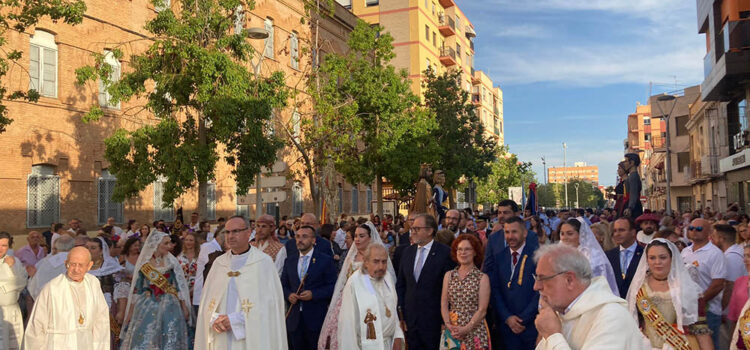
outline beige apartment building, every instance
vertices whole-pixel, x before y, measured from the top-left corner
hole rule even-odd
[[[564,183],[573,179],[579,179],[591,183],[596,186],[598,186],[599,180],[599,173],[598,166],[588,164],[584,162],[575,162],[573,167],[551,167],[547,169],[548,173],[548,183]]]

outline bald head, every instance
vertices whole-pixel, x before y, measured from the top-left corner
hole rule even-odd
[[[86,247],[75,247],[69,251],[66,261],[66,266],[67,270],[66,275],[72,280],[78,282],[82,281],[85,275],[91,268],[93,264],[91,255],[89,251]]]
[[[317,218],[314,214],[310,213],[305,213],[301,218],[301,226],[309,226],[313,227],[317,229],[319,226],[319,222]]]
[[[708,220],[702,218],[698,218],[693,220],[690,224],[688,228],[688,238],[697,246],[693,249],[697,249],[708,243],[708,238],[712,232],[712,227]]]

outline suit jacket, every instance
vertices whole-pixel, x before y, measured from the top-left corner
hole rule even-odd
[[[441,294],[444,275],[456,266],[451,258],[449,247],[434,240],[426,258],[418,282],[414,277],[414,269],[418,245],[414,244],[405,248],[401,260],[396,284],[399,306],[409,330],[420,330],[424,332],[434,331],[439,333],[442,322],[441,310]]]
[[[325,239],[317,233],[316,236],[316,241],[314,246],[314,250],[319,251],[329,256],[333,257],[333,251],[331,241]],[[299,253],[296,244],[296,239],[292,238],[287,241],[285,245],[287,253],[287,256],[298,255]]]
[[[337,270],[333,258],[314,248],[311,260],[308,265],[307,276],[301,291],[310,290],[313,298],[309,301],[299,301],[290,307],[293,309],[286,320],[287,331],[296,331],[301,321],[305,324],[307,329],[319,331],[322,327],[334,289],[337,278]],[[299,253],[286,258],[282,272],[281,282],[285,300],[288,300],[289,294],[297,292],[301,283],[298,271]]]
[[[531,245],[527,243],[518,258],[518,262],[511,276],[511,265],[512,255],[509,247],[505,247],[501,252],[495,255],[496,267],[494,273],[489,277],[492,289],[491,297],[493,308],[504,325],[506,319],[513,315],[520,317],[526,327],[533,327],[535,318],[538,312],[539,294],[534,288],[533,272],[537,269],[532,257],[539,245]],[[522,284],[519,285],[519,276]]]
[[[628,290],[638,266],[640,260],[643,254],[644,248],[640,245],[636,243],[635,254],[633,256],[625,274],[625,278],[623,279],[620,261],[620,246],[607,251],[606,254],[614,271],[615,277],[620,294],[620,297],[626,298]]]
[[[411,245],[405,245],[401,244],[403,245],[399,245],[395,248],[392,260],[392,263],[394,267],[394,271],[396,272],[397,276],[400,274],[400,266],[404,251]]]
[[[216,258],[217,258],[225,253],[225,251],[221,250],[209,253],[208,260],[204,268],[203,273],[203,281],[205,281],[206,280],[210,269],[211,269],[212,265]]]
[[[501,229],[489,235],[485,249],[485,254],[482,271],[492,277],[495,263],[495,256],[501,252],[506,248],[506,245],[504,235],[504,230]],[[536,233],[532,231],[527,231],[526,246],[534,246],[538,247],[538,239]]]

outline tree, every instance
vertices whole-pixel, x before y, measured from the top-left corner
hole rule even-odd
[[[568,206],[574,207],[576,199],[576,184],[578,184],[578,207],[583,208],[602,208],[605,204],[604,196],[598,188],[592,184],[581,179],[573,178],[568,181]],[[558,183],[552,183],[538,186],[537,192],[539,199],[539,205],[546,207],[565,207],[565,185]]]
[[[469,102],[469,93],[461,87],[461,71],[448,71],[438,76],[432,69],[428,69],[424,72],[425,78],[423,85],[425,89],[424,104],[436,117],[439,126],[433,130],[433,137],[437,141],[439,149],[439,158],[432,168],[443,170],[446,176],[446,189],[454,189],[462,177],[482,180],[489,175],[491,169],[487,165],[493,161],[500,152],[496,139],[486,137],[483,124],[477,115],[476,107]]]
[[[318,120],[317,125],[309,123],[305,129],[305,141],[313,143],[333,162],[335,169],[351,183],[370,183],[375,179],[378,213],[382,216],[382,180],[385,176],[398,190],[412,186],[417,179],[420,163],[434,161],[437,151],[431,133],[436,126],[434,118],[425,110],[419,106],[419,98],[411,91],[410,82],[405,71],[398,71],[389,63],[394,57],[392,42],[393,38],[379,26],[372,26],[360,20],[350,35],[348,42],[350,50],[347,54],[328,54],[320,68],[320,89],[310,91],[317,110]]]
[[[526,191],[530,183],[535,181],[535,175],[531,168],[532,163],[519,161],[516,155],[507,152],[507,146],[501,146],[499,155],[489,166],[489,174],[486,178],[477,180],[477,187],[476,191],[477,197],[477,201],[481,203],[497,203],[502,200],[509,198],[508,191],[508,187],[517,187],[522,185],[522,179]]]
[[[83,0],[48,0],[44,1],[34,0],[0,0],[0,50],[0,83],[0,104],[0,134],[4,133],[7,126],[11,124],[13,120],[8,116],[8,110],[2,101],[19,100],[25,100],[31,102],[37,102],[40,96],[38,92],[32,87],[27,91],[19,90],[9,92],[4,79],[12,65],[22,66],[19,62],[22,57],[22,52],[17,50],[6,50],[2,48],[7,44],[5,35],[8,30],[13,30],[21,32],[38,23],[40,19],[47,17],[54,21],[62,20],[64,23],[72,25],[80,24],[87,7]]]
[[[272,109],[284,107],[289,96],[282,72],[275,72],[266,78],[254,75],[249,69],[254,52],[246,38],[244,30],[233,29],[236,18],[243,18],[242,9],[252,9],[252,3],[244,0],[186,0],[178,2],[179,10],[173,11],[159,0],[155,0],[154,6],[163,8],[145,27],[153,36],[153,41],[147,51],[131,56],[132,70],[117,81],[111,80],[112,68],[101,53],[94,54],[96,65],[79,68],[76,72],[79,84],[100,80],[111,98],[109,105],[140,98],[146,100],[145,108],[159,119],[158,123],[130,131],[121,129],[105,140],[105,157],[110,164],[109,171],[119,178],[112,197],[118,200],[134,196],[158,178],[165,178],[163,200],[168,203],[198,184],[200,211],[206,208],[207,182],[214,177],[214,169],[222,154],[237,182],[237,194],[246,194],[261,166],[272,164],[282,143],[272,132],[271,121]],[[93,105],[83,120],[95,121],[104,113],[99,105]],[[122,57],[121,49],[111,50],[116,58]],[[156,88],[146,89],[151,82]]]

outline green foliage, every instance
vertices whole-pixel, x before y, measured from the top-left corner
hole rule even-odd
[[[214,169],[220,158],[219,149],[224,149],[224,160],[233,168],[232,173],[237,180],[237,193],[247,193],[262,165],[270,165],[276,158],[276,152],[283,144],[271,133],[272,111],[284,107],[289,96],[282,73],[274,72],[266,78],[256,76],[248,69],[254,52],[244,33],[232,33],[236,7],[252,10],[253,2],[241,0],[196,0],[178,2],[180,8],[176,11],[166,8],[145,25],[155,39],[146,51],[130,57],[130,70],[117,81],[111,81],[112,68],[107,64],[103,54],[94,54],[94,65],[78,68],[76,72],[79,84],[101,80],[111,97],[110,104],[137,99],[146,99],[146,109],[158,118],[158,124],[144,126],[134,131],[119,130],[105,141],[106,148],[105,157],[111,163],[110,170],[118,178],[113,197],[117,200],[135,196],[147,186],[159,178],[165,178],[163,200],[168,203],[195,186],[196,182],[202,184],[215,177]],[[96,120],[103,114],[98,105],[93,105],[84,120]],[[122,57],[122,50],[114,49],[113,56]]]
[[[578,207],[583,208],[602,208],[605,204],[605,200],[603,195],[597,187],[590,183],[579,179],[575,178],[568,181],[568,202],[570,207],[575,207],[576,195],[576,184],[578,184],[578,197],[579,203]],[[538,185],[537,192],[539,199],[539,205],[546,207],[565,207],[565,184],[552,183],[544,185]]]
[[[495,204],[504,199],[508,199],[508,187],[518,187],[522,185],[522,179],[526,192],[530,183],[535,181],[535,174],[531,169],[531,163],[527,162],[520,162],[515,154],[509,153],[507,146],[500,147],[495,160],[491,162],[488,167],[489,173],[486,178],[477,180],[476,198],[479,203],[486,203]]]
[[[435,161],[438,155],[437,148],[431,133],[437,125],[432,115],[419,106],[419,99],[411,90],[411,83],[405,71],[397,71],[389,62],[394,56],[391,36],[378,26],[373,27],[360,20],[347,41],[351,50],[346,55],[328,54],[320,68],[320,88],[314,87],[308,88],[316,106],[317,122],[305,124],[305,141],[322,155],[333,159],[336,170],[351,183],[371,183],[378,176],[386,176],[397,190],[405,190],[411,187],[418,177],[420,163]]]
[[[4,49],[7,43],[6,32],[10,30],[23,31],[32,26],[36,25],[41,18],[47,17],[55,21],[61,20],[67,24],[73,25],[81,23],[86,6],[83,0],[0,0],[0,82],[6,82],[4,78],[7,74],[11,65],[22,66],[17,62],[24,57],[21,51]],[[11,124],[13,120],[9,118],[7,107],[2,101],[15,100],[24,100],[32,102],[37,102],[40,96],[35,89],[10,91],[4,83],[0,83],[0,134],[6,131],[7,126]]]
[[[433,169],[442,169],[446,175],[446,188],[454,188],[461,177],[483,179],[489,175],[490,171],[488,164],[495,159],[500,150],[495,139],[489,138],[484,134],[484,126],[477,114],[476,107],[469,103],[469,93],[462,88],[460,83],[461,71],[451,71],[438,75],[430,68],[424,72],[426,78],[423,84],[425,91],[425,105],[436,117],[439,126],[433,130],[433,138],[438,142],[440,158],[432,165]]]

